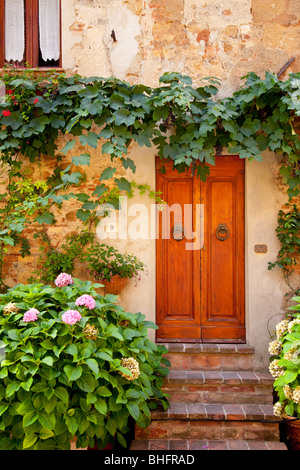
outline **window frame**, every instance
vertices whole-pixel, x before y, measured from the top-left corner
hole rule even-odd
[[[60,53],[59,64],[53,67],[39,66],[39,11],[38,13],[39,0],[24,0],[25,4],[25,62],[28,63],[31,68],[38,68],[42,70],[53,69],[62,69],[62,2],[60,1]],[[0,68],[3,68],[5,61],[5,0],[0,0]],[[19,68],[25,68],[24,66]]]

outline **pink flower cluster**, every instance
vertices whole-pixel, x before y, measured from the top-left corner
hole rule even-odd
[[[78,298],[77,298],[75,302],[76,306],[85,306],[89,309],[94,309],[95,307],[95,301],[93,297],[85,294]]]
[[[72,325],[73,325],[78,321],[81,319],[81,314],[76,310],[67,310],[62,316],[62,321],[67,324]]]
[[[58,287],[63,287],[74,283],[74,282],[71,275],[65,273],[61,273],[56,279],[55,281],[55,285]]]
[[[33,308],[32,308],[25,312],[25,313],[23,317],[23,322],[27,322],[36,321],[38,318],[38,314],[40,313],[37,309]]]

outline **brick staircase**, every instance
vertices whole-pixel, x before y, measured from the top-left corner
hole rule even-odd
[[[287,450],[286,445],[279,441],[279,420],[273,414],[273,398],[272,387],[273,379],[268,372],[254,371],[253,366],[253,348],[243,344],[172,344],[164,344],[168,350],[167,356],[171,363],[170,373],[164,384],[164,389],[170,396],[170,406],[167,411],[157,410],[152,412],[152,423],[145,429],[135,427],[135,439],[131,445],[131,450]]]

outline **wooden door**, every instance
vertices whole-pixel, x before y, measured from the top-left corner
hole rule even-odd
[[[157,243],[157,316],[156,321],[158,325],[157,341],[206,342],[245,342],[244,309],[244,162],[236,156],[216,157],[216,165],[210,167],[210,174],[206,182],[202,182],[189,170],[182,174],[173,169],[171,161],[164,164],[166,170],[164,174],[158,171],[162,163],[157,160],[157,190],[162,191],[162,196],[168,205],[161,211]]]

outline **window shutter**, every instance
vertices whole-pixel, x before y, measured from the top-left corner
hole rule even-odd
[[[24,57],[25,47],[25,33],[24,0],[6,0],[5,3],[5,59],[8,61],[15,61],[22,62]]]
[[[60,55],[60,0],[39,0],[39,27],[40,47],[43,61],[52,60],[59,61]]]

